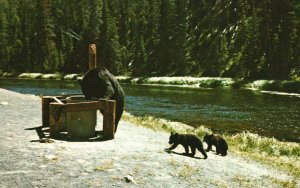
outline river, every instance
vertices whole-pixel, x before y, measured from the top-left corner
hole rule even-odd
[[[274,137],[281,140],[300,142],[300,98],[296,96],[285,96],[240,89],[208,89],[156,86],[134,85],[122,84],[123,88],[126,94],[126,99],[125,110],[137,116],[151,115],[157,117],[185,123],[191,126],[196,127],[200,125],[204,125],[217,132],[225,132],[233,133],[247,130],[254,133],[269,137]],[[59,95],[63,93],[67,94],[82,93],[76,81],[34,80],[0,79],[0,88],[27,94],[42,95]],[[1,101],[6,99],[0,99]]]

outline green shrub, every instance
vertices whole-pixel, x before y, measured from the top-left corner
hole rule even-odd
[[[211,79],[212,80],[208,80],[200,82],[199,86],[205,88],[215,88],[223,86],[222,82],[221,80],[217,80]]]

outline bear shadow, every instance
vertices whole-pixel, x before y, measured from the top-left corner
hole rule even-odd
[[[35,130],[39,139],[35,140],[31,140],[30,142],[42,142],[42,140],[49,139],[61,141],[76,142],[99,142],[111,140],[109,139],[104,138],[103,133],[103,131],[95,131],[95,135],[94,137],[86,138],[74,137],[70,137],[67,132],[62,132],[58,133],[55,137],[50,137],[50,128],[48,127],[38,126],[40,127],[27,128],[24,130]]]
[[[191,158],[200,159],[204,159],[204,158],[192,156],[190,153],[188,154],[184,152],[185,153],[174,152],[176,151],[170,151],[165,149],[164,152],[165,150],[165,152],[170,154],[171,153],[183,156],[186,156]]]

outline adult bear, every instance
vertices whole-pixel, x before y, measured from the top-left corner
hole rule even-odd
[[[85,96],[86,99],[97,99],[97,100],[102,98],[106,99],[115,100],[116,102],[116,106],[115,127],[115,131],[117,131],[117,127],[120,119],[122,115],[124,106],[124,92],[114,75],[111,74],[107,69],[103,67],[98,67],[100,68],[95,68],[90,70],[86,72],[82,79],[83,80],[78,80],[79,83],[82,91]]]

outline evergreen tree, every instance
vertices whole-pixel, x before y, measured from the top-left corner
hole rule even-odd
[[[20,20],[20,27],[19,36],[20,44],[15,48],[18,48],[19,53],[17,54],[18,58],[14,60],[16,65],[17,64],[16,70],[23,72],[30,72],[32,68],[32,64],[30,64],[34,61],[32,55],[32,38],[33,26],[32,22],[34,6],[32,4],[31,0],[25,0],[19,2],[18,13]]]
[[[120,72],[120,68],[122,67],[120,63],[120,49],[118,33],[118,29],[117,27],[115,18],[112,16],[112,12],[111,8],[115,8],[117,7],[113,7],[113,3],[111,1],[103,0],[102,13],[102,20],[103,22],[101,26],[100,39],[99,44],[100,42],[100,60],[101,64],[108,68],[112,73],[117,74]]]
[[[185,75],[188,71],[188,67],[186,63],[186,59],[187,49],[186,45],[187,31],[187,26],[188,28],[187,21],[187,0],[176,0],[175,3],[175,22],[173,38],[174,42],[174,46],[172,48],[174,49],[173,56],[174,69],[175,69],[177,75]]]
[[[273,52],[271,55],[269,63],[270,73],[270,77],[274,79],[276,78],[281,79],[286,79],[289,74],[289,70],[291,69],[291,59],[292,53],[291,49],[292,41],[292,17],[290,13],[292,12],[292,8],[290,5],[289,1],[279,0],[271,1],[271,16],[273,24],[272,34],[271,39],[273,40],[272,43]]]
[[[36,3],[36,8],[38,11],[36,17],[34,36],[35,35],[34,41],[35,39],[34,50],[34,56],[36,64],[36,70],[34,71],[40,71],[51,72],[57,70],[59,61],[56,46],[56,44],[54,40],[55,38],[54,27],[50,10],[50,5],[48,0],[41,0]]]
[[[13,69],[17,66],[19,58],[20,52],[22,48],[22,42],[20,39],[20,17],[19,19],[17,8],[18,10],[18,1],[14,0],[10,1],[9,2],[9,11],[7,15],[8,17],[9,22],[7,30],[8,34],[8,45],[10,46],[9,51],[9,62],[12,62],[9,64],[9,68]]]
[[[129,25],[129,11],[130,13],[129,6],[129,0],[124,0],[120,2],[119,7],[120,11],[119,22],[119,27],[118,31],[119,35],[120,51],[120,58],[122,69],[121,67],[122,74],[127,74],[128,70],[128,62],[130,62],[130,53],[128,49],[128,45],[129,41],[128,37]]]
[[[0,68],[3,69],[8,69],[9,63],[9,46],[8,41],[9,43],[8,36],[8,22],[7,15],[9,11],[8,4],[9,3],[5,0],[1,0],[3,1],[0,1],[0,5],[1,9],[0,14]]]
[[[147,14],[147,10],[149,9],[148,5],[145,0],[143,0],[143,3],[138,3],[133,6],[133,18],[134,18],[131,23],[132,25],[132,34],[131,32],[132,41],[130,45],[130,47],[132,51],[133,52],[131,57],[132,61],[131,62],[131,66],[132,74],[135,76],[140,76],[144,74],[147,70],[147,64],[146,66],[147,59],[147,55],[145,47],[144,36],[146,36],[147,20],[146,16]]]
[[[53,72],[57,71],[67,73],[86,72],[88,64],[88,47],[90,43],[97,43],[97,60],[115,74],[121,74],[142,76],[177,75],[215,76],[224,76],[260,79],[281,79],[296,78],[300,73],[300,3],[296,0],[226,0],[220,1],[203,0],[199,1],[185,0],[143,0],[139,1],[121,0],[90,0],[86,1],[64,0],[10,0],[0,0],[0,69],[5,71],[28,72]]]
[[[160,75],[165,75],[169,74],[172,69],[174,65],[173,58],[174,53],[173,52],[173,44],[174,20],[174,5],[171,1],[165,0],[161,0],[160,8],[159,27],[159,33],[158,54],[157,52],[158,60],[158,71]]]
[[[159,8],[159,4],[158,0],[150,0],[148,1],[149,7],[146,17],[147,23],[145,30],[146,29],[144,37],[146,53],[147,53],[147,60],[146,65],[149,73],[152,74],[156,74],[158,71],[158,58],[159,50],[158,46],[159,38],[159,31],[158,33],[159,25],[159,12],[160,12]]]

